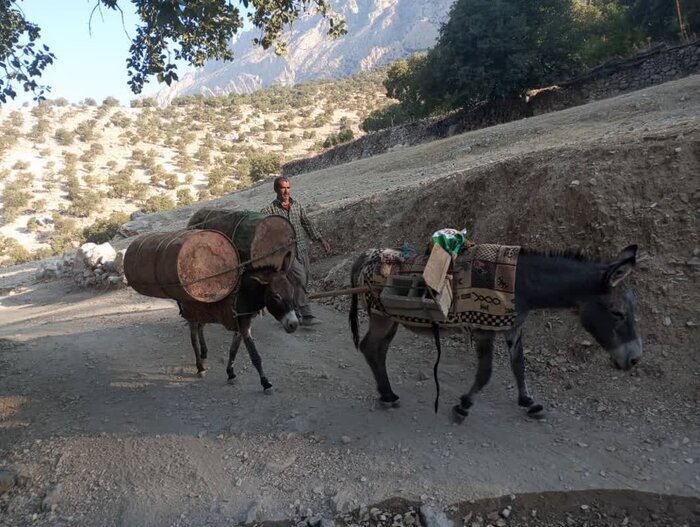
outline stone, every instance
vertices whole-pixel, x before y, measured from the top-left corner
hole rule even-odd
[[[114,260],[115,273],[124,274],[124,257],[126,249],[121,250],[117,251]]]
[[[347,488],[343,488],[330,498],[330,506],[335,514],[340,514],[349,510],[350,510],[354,496],[353,492]]]
[[[6,469],[0,469],[0,495],[12,489],[16,485],[17,481],[17,475],[13,471]]]
[[[424,527],[453,527],[454,525],[453,521],[448,519],[444,512],[441,510],[429,505],[423,505],[420,509],[420,514],[421,522]]]
[[[95,246],[89,254],[86,262],[90,267],[94,268],[106,262],[113,262],[116,257],[116,252],[109,242],[107,242]]]
[[[255,522],[257,518],[259,506],[259,502],[256,500],[254,500],[245,508],[239,513],[238,518],[238,523],[245,525],[251,524]]]
[[[41,503],[41,510],[47,512],[52,512],[56,510],[62,487],[60,483],[49,490],[46,494]]]

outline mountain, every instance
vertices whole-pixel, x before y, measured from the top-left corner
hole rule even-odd
[[[326,22],[317,16],[308,16],[296,22],[287,35],[289,53],[284,57],[276,56],[272,50],[266,51],[252,44],[253,32],[243,32],[231,44],[236,58],[231,62],[211,61],[198,71],[184,75],[181,81],[159,92],[156,97],[160,104],[166,104],[176,97],[186,95],[223,95],[229,93],[249,93],[261,88],[279,84],[288,85],[319,79],[336,78],[367,70],[405,57],[433,46],[441,23],[445,20],[453,0],[331,0],[335,11],[344,17],[347,23],[348,34],[334,41],[326,35]]]

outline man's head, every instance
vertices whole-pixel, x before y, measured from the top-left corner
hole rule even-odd
[[[286,176],[280,176],[275,178],[273,183],[274,189],[277,195],[277,199],[282,203],[287,203],[291,196],[291,182]]]

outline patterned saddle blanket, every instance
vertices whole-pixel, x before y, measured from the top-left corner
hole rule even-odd
[[[446,278],[452,282],[452,301],[446,320],[438,325],[504,331],[510,329],[515,321],[515,293],[517,264],[520,247],[489,244],[478,244],[462,250],[453,261]],[[413,326],[430,327],[433,322],[427,318],[391,314],[382,303],[380,295],[391,275],[421,277],[429,256],[423,255],[405,259],[398,251],[391,249],[375,249],[369,254],[360,276],[363,285],[371,286],[372,291],[364,296],[368,308],[379,311],[404,324]]]

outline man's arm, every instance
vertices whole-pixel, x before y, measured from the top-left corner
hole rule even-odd
[[[305,207],[300,207],[300,221],[302,226],[309,236],[313,241],[320,242],[326,252],[330,252],[330,245],[322,237],[317,229],[308,217],[304,208]]]
[[[299,215],[301,224],[311,240],[314,241],[320,241],[322,238],[320,234],[316,228],[313,224],[309,219],[307,215],[304,207],[300,206],[299,211]]]

